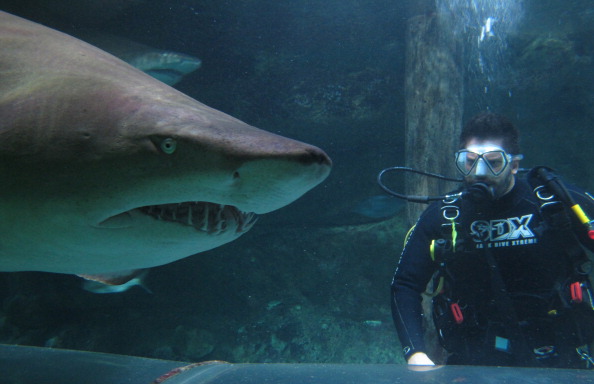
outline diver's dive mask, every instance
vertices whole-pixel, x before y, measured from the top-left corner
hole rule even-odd
[[[524,155],[512,155],[508,154],[501,148],[497,146],[472,146],[465,149],[460,150],[456,152],[456,167],[465,177],[470,175],[479,176],[498,176],[503,173],[509,164],[514,160],[521,160]]]

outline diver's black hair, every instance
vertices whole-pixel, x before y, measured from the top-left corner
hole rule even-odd
[[[476,115],[469,120],[464,127],[460,135],[459,149],[464,148],[468,140],[475,138],[482,140],[493,139],[503,139],[503,147],[507,153],[515,155],[520,153],[519,136],[519,132],[509,119],[502,115],[488,112],[483,112]]]

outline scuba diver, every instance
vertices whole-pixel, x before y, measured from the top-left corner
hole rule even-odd
[[[433,318],[441,345],[448,351],[447,364],[557,367],[562,368],[590,368],[594,363],[588,345],[594,338],[594,306],[588,273],[590,265],[585,249],[594,251],[594,231],[586,213],[594,214],[594,201],[591,195],[565,185],[549,167],[535,167],[523,178],[518,176],[520,159],[519,132],[506,117],[492,113],[482,113],[473,117],[463,128],[456,157],[456,166],[463,176],[463,184],[459,192],[441,197],[427,208],[409,233],[391,285],[392,316],[408,365],[434,365],[424,341],[422,295],[431,281]]]

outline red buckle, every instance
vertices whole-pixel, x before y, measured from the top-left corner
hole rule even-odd
[[[456,324],[460,324],[464,321],[464,317],[460,307],[458,303],[451,303],[450,308]]]
[[[581,284],[580,282],[575,282],[570,285],[571,300],[575,303],[581,303],[583,300],[583,294]]]

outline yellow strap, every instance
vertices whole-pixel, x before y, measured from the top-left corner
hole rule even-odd
[[[444,276],[440,276],[438,283],[438,285],[433,291],[431,294],[427,294],[431,297],[434,297],[438,295],[442,290],[444,285]]]
[[[579,205],[580,204],[576,204],[571,207],[571,208],[574,212],[582,224],[586,224],[590,222],[589,218],[587,216],[583,210]]]
[[[405,246],[409,239],[412,234],[413,231],[416,226],[416,224],[409,229],[404,239],[404,245],[402,246]]]
[[[456,247],[457,233],[456,227],[454,219],[450,219],[451,223],[452,231],[452,251],[454,252],[456,251]]]
[[[431,292],[425,291],[424,293],[430,297],[433,297],[437,295],[442,291],[444,284],[444,280],[445,280],[444,276],[440,276],[437,287]],[[454,219],[450,219],[451,223],[452,231],[452,247],[455,252],[455,246],[457,237],[457,233]],[[432,260],[435,261],[435,240],[432,240],[430,246],[430,255]],[[405,247],[416,225],[416,224],[410,228],[405,237],[404,244]]]
[[[431,292],[426,291],[424,292],[427,296],[431,297],[435,297],[442,291],[444,284],[445,279],[443,275],[439,277],[439,278],[437,287]],[[455,219],[450,219],[452,231],[452,249],[454,253],[455,251],[456,242],[457,236],[457,232],[455,223]],[[430,246],[430,254],[431,258],[435,263],[435,240],[432,240]]]

